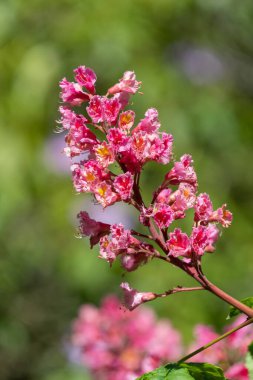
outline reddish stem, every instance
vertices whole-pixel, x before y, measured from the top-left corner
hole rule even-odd
[[[212,283],[204,276],[204,280],[206,284],[205,289],[216,295],[218,297],[231,305],[245,314],[249,317],[253,318],[253,309],[242,303],[228,294],[218,287]]]

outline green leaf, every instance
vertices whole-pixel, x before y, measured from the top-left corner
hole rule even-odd
[[[182,363],[180,364],[176,363],[172,363],[148,373],[139,378],[138,380],[226,380],[222,371],[219,367],[206,363]]]
[[[230,310],[228,315],[226,319],[228,320],[229,319],[238,315],[242,313],[240,310],[234,307],[230,306]],[[253,309],[253,297],[247,297],[240,301],[242,303]]]
[[[248,350],[248,352],[246,358],[246,366],[249,372],[249,379],[252,380],[253,380],[253,342],[249,345]]]

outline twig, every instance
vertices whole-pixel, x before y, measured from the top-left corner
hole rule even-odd
[[[202,287],[186,287],[178,286],[165,292],[160,294],[156,294],[158,298],[159,297],[164,297],[181,292],[187,292],[196,291],[205,290],[205,288],[201,286]]]
[[[230,330],[224,334],[213,340],[205,345],[204,345],[191,353],[185,356],[181,359],[177,362],[179,363],[182,363],[189,359],[208,348],[215,344],[224,339],[233,333],[244,327],[245,327],[253,323],[253,318],[250,318],[238,326]]]

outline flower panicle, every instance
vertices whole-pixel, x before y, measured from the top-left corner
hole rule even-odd
[[[140,223],[149,230],[147,234],[134,234],[122,225],[107,224],[91,219],[85,211],[81,211],[78,216],[80,224],[79,231],[81,236],[89,237],[91,245],[99,244],[100,250],[99,257],[106,260],[110,265],[119,257],[123,268],[130,272],[147,263],[152,259],[161,256],[154,246],[155,241],[163,251],[168,262],[183,263],[184,267],[200,264],[202,256],[207,252],[214,252],[216,242],[220,234],[219,226],[226,228],[232,224],[232,214],[225,204],[215,210],[208,193],[198,193],[198,182],[191,155],[185,154],[178,160],[173,159],[173,137],[171,133],[160,132],[161,125],[157,109],[149,108],[138,122],[134,110],[129,108],[131,97],[138,93],[141,84],[133,71],[127,71],[117,83],[108,89],[105,95],[98,95],[96,86],[97,76],[93,70],[84,66],[80,66],[74,70],[74,82],[69,82],[65,77],[60,83],[60,96],[63,103],[60,107],[60,131],[65,132],[65,145],[64,152],[71,161],[71,170],[74,188],[79,193],[91,193],[95,201],[105,208],[119,202],[124,202],[138,209]],[[171,165],[161,184],[154,192],[152,202],[148,205],[144,204],[140,188],[140,176],[146,164],[151,161],[164,165]],[[189,209],[194,209],[194,214],[191,233],[187,234],[178,227],[173,230],[173,223],[185,218]],[[141,303],[146,301],[145,296],[137,298]],[[144,237],[153,240],[147,242]],[[115,175],[115,165],[118,169]],[[82,111],[77,113],[76,108]]]

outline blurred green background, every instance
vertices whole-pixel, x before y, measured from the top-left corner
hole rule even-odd
[[[137,95],[134,99],[137,116],[141,117],[147,108],[152,106],[158,108],[163,129],[174,134],[176,158],[185,153],[192,153],[199,179],[200,191],[209,193],[216,208],[226,202],[234,215],[232,227],[224,233],[218,244],[216,253],[205,257],[204,267],[210,279],[235,296],[242,298],[253,294],[253,238],[253,171],[251,165],[253,161],[253,2],[249,0],[133,0],[60,0],[1,0],[0,5],[0,36],[1,48],[0,71],[1,90],[0,117],[1,164],[0,205],[1,252],[0,257],[1,294],[0,311],[0,378],[11,380],[73,380],[88,379],[83,371],[67,363],[65,349],[71,321],[76,316],[79,305],[85,302],[99,303],[104,295],[111,292],[119,294],[118,286],[122,279],[122,271],[117,264],[110,270],[108,264],[97,258],[97,247],[91,253],[87,241],[76,239],[76,214],[80,209],[89,210],[98,217],[102,210],[93,207],[90,196],[74,194],[68,168],[68,163],[61,153],[63,136],[54,133],[58,116],[59,97],[58,81],[65,76],[72,81],[72,70],[79,65],[91,66],[98,75],[98,91],[103,92],[117,81],[125,70],[135,70],[138,80],[142,80],[144,96]],[[201,292],[174,296],[150,304],[160,316],[170,318],[183,333],[185,341],[189,341],[193,325],[198,322],[215,324],[217,328],[224,326],[227,306],[212,296]],[[134,273],[125,275],[124,279],[140,290],[164,291],[172,286],[192,284],[187,277],[171,266],[153,262]],[[147,198],[167,169],[148,164],[143,175],[142,186]],[[136,216],[126,208],[117,207],[102,216],[131,224]]]

